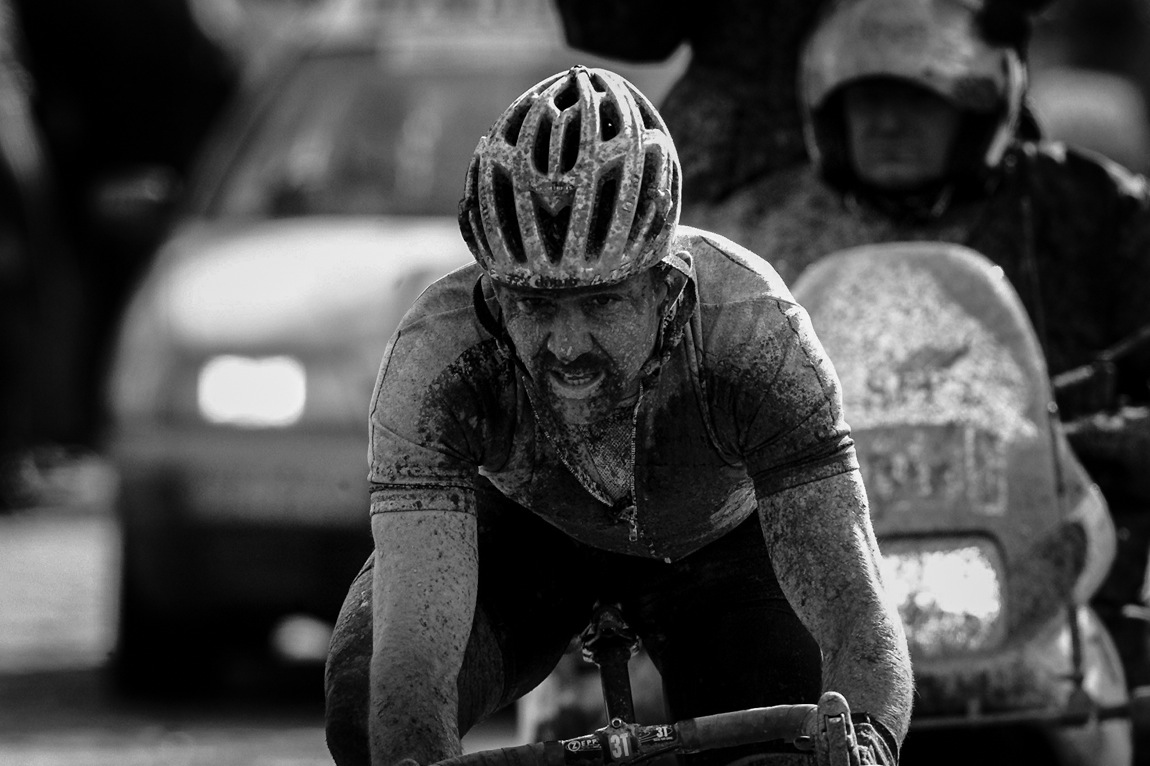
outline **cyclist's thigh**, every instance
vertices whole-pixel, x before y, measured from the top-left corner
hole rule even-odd
[[[371,554],[353,581],[342,605],[332,636],[325,668],[325,719],[327,744],[337,766],[366,765],[370,763],[367,724],[372,617],[371,606],[374,554]]]
[[[461,733],[489,714],[517,699],[546,677],[577,632],[583,627],[590,610],[590,596],[584,596],[577,549],[568,538],[527,510],[509,501],[483,480],[477,491],[480,566],[478,606],[459,679],[459,722]],[[372,584],[374,556],[370,556],[348,591],[333,635],[325,675],[329,737],[365,737],[372,638]]]
[[[479,601],[500,651],[504,681],[499,707],[509,704],[536,686],[550,673],[573,638],[585,626],[594,601],[593,589],[587,575],[589,566],[584,548],[525,508],[505,498],[484,481],[476,491],[480,509],[480,568]]]

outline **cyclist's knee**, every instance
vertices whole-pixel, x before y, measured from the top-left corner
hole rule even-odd
[[[502,652],[496,635],[483,609],[477,609],[457,684],[458,700],[458,724],[461,735],[478,723],[507,704],[509,693],[507,687]]]
[[[370,762],[368,735],[368,714],[370,659],[369,655],[364,663],[346,662],[333,664],[330,658],[325,674],[325,729],[327,745],[334,761],[339,766],[367,766]]]
[[[325,669],[325,725],[328,748],[337,766],[366,766],[370,763],[367,728],[370,670],[372,646],[372,624],[371,603],[372,569],[370,559],[351,585],[340,612],[332,637]]]
[[[338,709],[334,712],[329,708],[326,715],[325,732],[328,750],[336,766],[370,766],[370,755],[368,737],[366,726],[366,715],[361,717],[347,714],[352,711]]]

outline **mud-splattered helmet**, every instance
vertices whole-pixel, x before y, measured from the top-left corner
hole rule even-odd
[[[632,84],[614,72],[577,66],[543,80],[514,101],[478,144],[469,167],[459,213],[460,231],[477,261],[492,279],[511,286],[557,289],[614,283],[656,265],[667,253],[680,211],[681,172],[675,148],[664,122],[650,101]]]
[[[870,78],[896,78],[932,91],[958,108],[964,116],[955,161],[970,171],[996,167],[1017,128],[1025,85],[1025,70],[1017,50],[1010,45],[988,42],[979,23],[985,0],[840,0],[816,29],[804,49],[801,67],[801,84],[807,145],[813,161],[828,178],[846,172],[847,160],[841,96],[844,86]]]

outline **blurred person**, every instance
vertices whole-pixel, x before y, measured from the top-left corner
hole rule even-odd
[[[691,56],[688,68],[659,107],[679,144],[685,183],[684,212],[689,215],[696,204],[715,204],[748,183],[775,171],[807,164],[796,84],[800,49],[820,14],[833,0],[556,0],[568,41],[575,48],[628,61],[657,61],[665,59],[681,45],[689,45]],[[1051,0],[1001,0],[1028,16],[1046,7]]]
[[[384,353],[370,408],[370,513],[376,549],[349,590],[332,639],[326,673],[328,743],[337,764],[426,765],[459,754],[461,734],[541,682],[588,620],[595,601],[618,602],[659,668],[671,713],[684,718],[737,709],[816,700],[826,688],[842,692],[853,709],[864,763],[894,764],[909,720],[912,680],[902,623],[882,592],[873,530],[835,375],[802,310],[766,263],[724,238],[678,224],[682,182],[673,140],[653,105],[630,83],[610,71],[574,67],[538,83],[513,102],[480,141],[468,167],[458,222],[477,263],[438,279],[408,312]],[[730,762],[731,751],[715,751],[699,762]]]
[[[686,71],[659,106],[677,140],[684,174],[684,209],[689,210],[694,203],[720,200],[753,176],[806,162],[795,83],[799,46],[827,0],[721,0],[705,3],[692,0],[556,0],[568,42],[577,48],[630,61],[663,61],[682,45],[690,45],[691,58]]]
[[[1145,623],[1127,616],[1140,608],[1150,540],[1150,344],[1144,343],[1150,327],[1150,193],[1146,180],[1104,157],[1028,136],[1023,107],[1028,20],[1007,4],[991,2],[976,6],[957,0],[848,0],[831,12],[813,33],[802,58],[802,103],[812,166],[767,176],[688,220],[745,241],[790,281],[823,256],[854,245],[907,240],[936,240],[964,244],[995,262],[1015,287],[1037,331],[1054,381],[1080,380],[1080,385],[1056,387],[1061,413],[1079,458],[1104,493],[1119,532],[1118,561],[1094,602],[1116,639],[1132,684],[1148,682]]]

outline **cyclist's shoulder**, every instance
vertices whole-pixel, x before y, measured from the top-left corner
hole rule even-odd
[[[427,287],[406,311],[392,339],[389,368],[400,363],[409,374],[436,375],[462,358],[470,359],[473,367],[485,352],[495,353],[497,344],[481,325],[476,314],[474,292],[480,273],[477,265],[469,264],[442,276]]]
[[[473,290],[480,273],[478,265],[470,263],[453,270],[435,280],[421,292],[407,311],[399,327],[402,332],[420,324],[431,331],[441,330],[450,332],[459,321],[469,321],[473,315]]]
[[[770,263],[740,244],[715,232],[690,226],[680,225],[676,232],[675,248],[691,257],[701,303],[731,303],[758,298],[794,302],[782,279]]]

